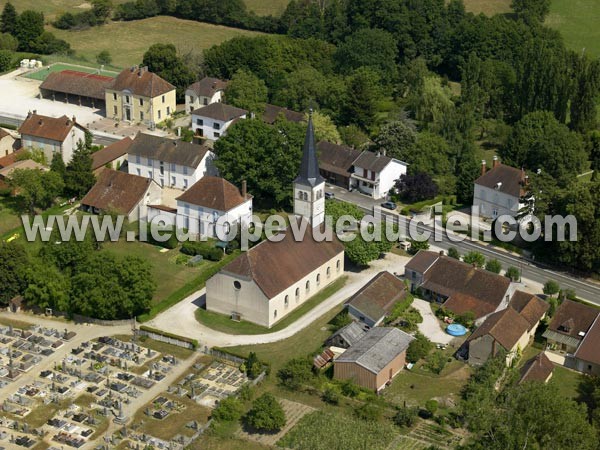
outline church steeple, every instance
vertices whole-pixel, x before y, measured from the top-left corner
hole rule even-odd
[[[300,171],[294,183],[299,183],[313,187],[325,181],[320,175],[317,157],[313,123],[312,120],[312,109],[309,114],[308,125],[303,149],[303,153],[301,162]]]
[[[313,123],[312,122],[312,109],[310,112],[299,174],[294,181],[294,211],[295,215],[303,217],[309,220],[313,227],[320,225],[324,220],[324,209],[325,205],[324,194],[325,181],[319,172],[319,167],[317,157]]]

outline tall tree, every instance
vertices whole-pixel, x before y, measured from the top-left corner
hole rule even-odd
[[[237,107],[245,109],[252,113],[261,114],[265,109],[265,105],[268,98],[268,91],[264,81],[260,79],[252,73],[244,70],[238,70],[229,82],[225,91],[225,98],[227,102]]]
[[[413,154],[417,139],[417,135],[413,127],[409,126],[405,121],[394,121],[386,124],[382,126],[377,136],[374,140],[377,150],[386,152],[386,155],[406,161],[406,157]]]
[[[48,208],[56,198],[61,194],[64,187],[63,181],[59,174],[53,171],[45,172],[35,169],[16,169],[12,174],[10,183],[18,192],[17,196],[24,208],[31,214],[35,214],[35,208]]]
[[[477,178],[480,172],[480,166],[478,161],[476,158],[474,149],[472,144],[468,142],[464,142],[461,146],[461,151],[457,159],[456,174],[456,192],[458,201],[465,204],[471,204],[473,199],[474,182]]]
[[[95,183],[95,177],[92,170],[92,166],[93,162],[90,149],[86,144],[80,141],[73,155],[71,160],[67,166],[65,176],[65,187],[67,194],[80,197],[89,191]]]
[[[180,101],[184,98],[185,92],[188,86],[194,82],[195,78],[194,74],[177,54],[177,50],[173,44],[163,44],[159,43],[151,46],[143,55],[143,63],[151,72],[155,73],[171,83],[177,88],[177,97]]]
[[[64,180],[66,173],[66,166],[60,152],[56,152],[53,156],[50,166],[50,170],[60,175],[63,180]]]
[[[370,68],[363,67],[358,69],[349,77],[346,89],[346,99],[344,103],[344,117],[346,123],[355,124],[367,130],[371,129],[376,122],[377,103],[382,95],[379,86],[379,75]]]
[[[570,104],[570,127],[574,130],[583,133],[595,129],[598,123],[598,110],[597,105],[600,92],[600,60],[596,59],[592,60],[586,55],[575,58],[575,82],[573,95]]]
[[[57,311],[69,312],[69,279],[54,266],[37,261],[29,267],[26,272],[27,287],[24,292],[23,296],[29,305],[35,305],[43,309],[47,308],[51,308]]]
[[[437,186],[429,174],[424,173],[404,174],[396,183],[396,188],[401,199],[406,202],[411,203],[433,198],[437,195],[438,191]]]
[[[25,249],[21,244],[13,242],[10,243],[0,242],[0,286],[3,286],[0,290],[0,304],[6,305],[11,299],[18,295],[23,293],[23,291],[27,285],[26,276],[26,271],[29,266],[29,260],[28,255]]]
[[[542,23],[550,11],[550,6],[551,0],[512,0],[511,6],[519,18],[521,18],[531,24]]]
[[[9,0],[5,5],[2,13],[0,17],[0,32],[4,33],[8,33],[12,35],[15,35],[17,24],[18,15],[16,10],[13,4]]]
[[[30,51],[36,47],[36,41],[44,32],[44,15],[40,12],[30,10],[26,10],[18,16],[17,23],[14,33],[19,42],[19,50],[26,51]]]
[[[275,397],[269,393],[265,393],[254,401],[251,408],[246,415],[244,420],[250,427],[259,431],[268,432],[272,432],[277,431],[284,427],[286,423],[286,417],[283,409]]]

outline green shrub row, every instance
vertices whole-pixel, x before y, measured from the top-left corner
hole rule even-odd
[[[223,250],[210,245],[209,243],[203,242],[194,242],[191,241],[182,243],[181,252],[187,255],[193,256],[200,255],[205,259],[212,261],[220,261],[224,255]]]

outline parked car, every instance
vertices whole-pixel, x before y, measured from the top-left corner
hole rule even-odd
[[[331,192],[325,192],[325,199],[333,199],[335,196],[335,194]]]
[[[386,209],[392,210],[396,210],[397,206],[396,203],[395,203],[391,201],[387,201],[383,203],[380,206]]]

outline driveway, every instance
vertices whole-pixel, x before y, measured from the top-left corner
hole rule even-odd
[[[230,346],[259,344],[276,342],[290,337],[308,326],[314,321],[349,298],[375,275],[383,270],[403,274],[405,265],[410,259],[389,253],[385,258],[372,262],[370,267],[360,272],[345,272],[349,279],[343,288],[315,307],[286,328],[276,332],[258,335],[232,335],[216,331],[196,321],[195,316],[195,310],[204,303],[205,289],[196,292],[161,314],[147,324],[152,327],[169,331],[198,340],[200,345],[211,347],[216,346],[225,347]]]
[[[431,309],[430,303],[424,300],[415,298],[412,305],[416,309],[418,310],[423,318],[423,322],[418,325],[419,331],[435,344],[449,344],[454,338],[454,337],[446,333],[441,327],[438,320],[433,313]]]

